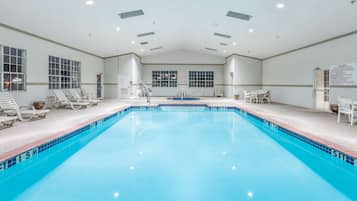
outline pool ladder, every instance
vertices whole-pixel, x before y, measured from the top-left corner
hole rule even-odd
[[[145,85],[142,86],[143,88],[142,87],[144,95],[146,97],[146,101],[149,105],[150,104],[152,91],[151,88],[150,88]]]
[[[186,90],[182,89],[180,90],[178,95],[180,96],[177,96],[183,100],[186,95],[185,91]]]

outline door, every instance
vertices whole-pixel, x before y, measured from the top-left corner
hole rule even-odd
[[[330,82],[330,79],[329,70],[325,70],[318,68],[317,67],[314,71],[314,95],[315,109],[323,111],[329,111],[330,104],[329,103]]]
[[[103,74],[101,73],[102,74],[97,74],[97,98],[102,98],[103,96]]]

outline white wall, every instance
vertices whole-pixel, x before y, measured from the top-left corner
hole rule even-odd
[[[262,61],[255,59],[250,58],[237,55],[233,55],[228,58],[224,67],[224,86],[225,84],[224,91],[226,97],[233,97],[234,94],[238,94],[243,98],[243,90],[255,90],[261,88],[262,80]]]
[[[178,84],[177,88],[167,87],[158,87],[160,88],[152,87],[152,96],[177,96],[180,89],[185,89],[187,96],[216,96],[219,91],[223,92],[223,72],[224,68],[223,65],[197,65],[199,64],[191,65],[182,64],[180,65],[163,65],[157,64],[155,65],[144,65],[143,70],[144,68],[144,75],[143,79],[146,84],[151,85],[152,81],[152,71],[163,70],[172,70],[177,71]],[[188,71],[214,71],[214,78],[215,88],[188,88]]]
[[[226,58],[217,56],[205,54],[200,52],[196,52],[188,50],[176,50],[178,51],[174,51],[148,56],[142,57],[142,63],[145,64],[223,64],[225,63],[225,59]]]
[[[273,101],[300,106],[314,108],[313,91],[312,87],[313,79],[313,69],[319,67],[323,69],[327,69],[336,64],[355,63],[357,62],[357,34],[349,36],[308,48],[263,61],[263,82],[264,88],[271,90]],[[335,103],[339,96],[345,96],[357,99],[357,86],[350,88],[339,86],[332,86],[330,97],[331,103]]]
[[[143,79],[146,84],[151,85],[152,83],[152,71],[163,70],[173,70],[178,71],[178,84],[177,88],[164,87],[156,88],[152,88],[153,91],[152,96],[177,96],[179,91],[183,88],[188,96],[214,96],[223,93],[223,75],[225,59],[224,57],[219,57],[192,51],[184,50],[178,50],[170,52],[143,57],[142,60],[144,73],[143,74]],[[188,71],[214,71],[214,78],[215,88],[188,88]]]
[[[105,98],[121,98],[138,97],[138,85],[142,78],[142,65],[140,59],[137,55],[133,54],[126,55],[105,59],[105,74],[104,72],[106,90],[105,91]]]
[[[12,92],[11,93],[19,104],[24,105],[29,105],[36,100],[46,100],[46,98],[50,93],[48,87],[48,59],[49,55],[56,56],[79,61],[81,62],[81,86],[90,93],[96,94],[96,75],[104,72],[104,63],[103,59],[84,53],[59,45],[19,32],[8,29],[0,26],[0,45],[4,45],[18,48],[25,49],[27,54],[26,71],[27,72],[26,77],[27,82],[26,91]]]

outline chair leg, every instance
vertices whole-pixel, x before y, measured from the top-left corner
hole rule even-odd
[[[340,119],[341,113],[339,111],[338,114],[337,122],[340,123]]]
[[[354,114],[352,112],[351,117],[351,121],[350,119],[351,123],[351,126],[353,126],[354,122]]]

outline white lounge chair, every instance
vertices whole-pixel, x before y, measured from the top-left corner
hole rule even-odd
[[[245,90],[243,91],[244,95],[244,100],[247,102],[251,103],[251,96],[250,92],[249,92]]]
[[[262,103],[266,103],[270,104],[271,102],[271,95],[270,91],[266,91],[262,96],[261,99]]]
[[[18,119],[17,117],[1,116],[0,117],[0,129],[11,127],[16,121]]]
[[[37,118],[45,118],[47,113],[51,111],[46,109],[41,110],[37,110],[33,107],[23,106],[18,106],[14,98],[7,92],[0,92],[0,106],[4,113],[8,115],[9,116],[16,116],[22,121],[25,119],[29,119],[31,120]]]
[[[357,105],[353,103],[353,101],[352,99],[340,97],[338,100],[338,115],[337,122],[340,123],[341,115],[347,115],[349,123],[350,122],[352,126],[356,120],[354,119],[357,118]]]
[[[88,97],[86,98],[82,97],[76,89],[69,89],[67,90],[70,96],[71,96],[71,100],[73,101],[82,102],[86,102],[90,104],[91,105],[99,105],[97,104],[101,101],[97,99],[92,99]]]
[[[56,103],[60,105],[60,106],[69,107],[74,110],[83,108],[88,106],[89,104],[88,102],[72,101],[68,99],[62,90],[54,90],[52,91],[57,100],[56,99]]]

